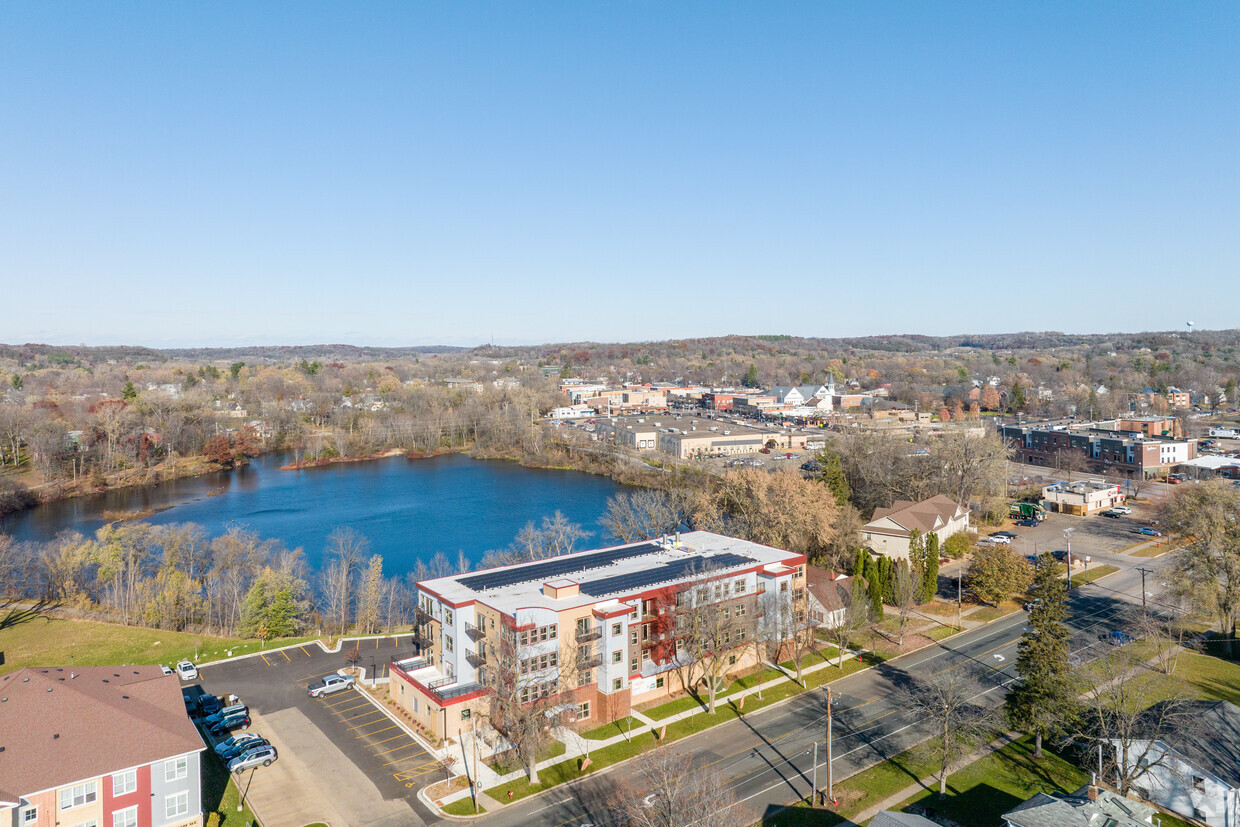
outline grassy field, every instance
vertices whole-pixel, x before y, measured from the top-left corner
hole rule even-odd
[[[1071,793],[1090,781],[1088,774],[1062,758],[1044,749],[1043,759],[1035,761],[1032,756],[1032,737],[1026,737],[1004,747],[949,775],[947,797],[938,797],[937,785],[931,790],[924,790],[895,808],[907,812],[921,812],[926,807],[932,807],[938,816],[980,827],[998,827],[1003,824],[1002,815],[1040,791]]]
[[[0,632],[0,651],[5,652],[5,663],[0,668],[0,674],[29,666],[158,664],[171,665],[184,659],[204,661],[245,654],[314,638],[271,641],[264,648],[259,641],[218,637],[87,621],[40,617]]]
[[[1072,587],[1075,588],[1095,581],[1101,578],[1118,571],[1118,567],[1107,565],[1093,566],[1086,571],[1078,573],[1073,572],[1072,581]]]
[[[479,814],[487,812],[485,808],[479,805],[476,810],[473,801],[471,797],[467,797],[446,805],[441,808],[442,812],[449,815],[463,816]]]

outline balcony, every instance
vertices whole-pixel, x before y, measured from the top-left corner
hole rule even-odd
[[[466,656],[466,660],[472,667],[479,668],[486,664],[487,660],[485,653],[476,653],[472,651],[467,651]]]
[[[576,663],[576,667],[579,671],[588,669],[592,669],[600,666],[602,662],[601,655],[595,654],[580,660]]]
[[[414,626],[423,626],[431,622],[432,616],[421,608],[416,608],[414,615]]]
[[[484,687],[476,681],[462,683],[454,676],[445,676],[435,667],[422,658],[407,658],[402,660],[393,659],[390,664],[391,672],[400,676],[431,694],[441,703],[446,703],[457,697],[482,691]]]
[[[484,637],[486,633],[485,630],[472,624],[466,622],[464,623],[465,631],[469,638],[475,642]]]
[[[602,637],[602,631],[601,627],[596,627],[592,630],[584,632],[578,630],[576,637],[576,641],[579,643],[583,643],[592,642],[598,640]]]

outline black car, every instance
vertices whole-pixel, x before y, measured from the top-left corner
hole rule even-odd
[[[246,741],[228,748],[219,753],[220,757],[226,764],[233,759],[253,749],[270,745],[266,739],[258,738],[258,739]]]
[[[251,724],[250,716],[243,714],[238,714],[227,717],[211,726],[209,731],[216,736],[220,736],[238,729],[248,729]]]
[[[1022,527],[1037,527],[1039,524],[1036,519],[1029,518],[1027,519],[1023,519],[1016,522],[1016,525]]]
[[[1100,513],[1103,516],[1113,518],[1119,518],[1124,515],[1112,510],[1107,510]]]
[[[1058,550],[1052,552],[1054,559],[1061,562],[1066,562],[1069,553],[1065,550]]]
[[[198,698],[198,706],[200,714],[204,716],[212,715],[219,712],[222,707],[220,700],[215,696],[208,694],[204,694]]]

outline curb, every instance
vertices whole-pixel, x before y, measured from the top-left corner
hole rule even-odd
[[[278,652],[289,649],[310,645],[317,645],[325,654],[337,653],[341,651],[345,640],[356,641],[371,640],[391,638],[396,639],[402,636],[412,636],[414,633],[402,633],[398,634],[375,635],[352,638],[338,638],[334,648],[329,648],[324,645],[321,638],[298,643],[294,643],[268,649],[261,649],[255,652],[195,664],[198,668],[223,664],[263,655],[270,652]]]
[[[437,760],[440,758],[440,751],[433,747],[403,721],[386,708],[370,693],[354,684],[354,690],[362,695],[377,709],[387,716],[393,723],[397,725],[431,756]]]

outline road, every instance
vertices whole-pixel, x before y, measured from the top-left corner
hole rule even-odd
[[[929,734],[900,707],[895,689],[909,675],[925,675],[955,668],[969,668],[978,675],[978,696],[987,703],[1000,704],[1006,686],[1015,679],[1016,646],[1025,626],[1025,613],[1019,612],[953,639],[835,682],[831,688],[838,698],[834,727],[834,771],[838,779],[897,754]],[[811,789],[814,743],[819,743],[818,780],[825,785],[825,693],[816,691],[677,742],[677,748],[693,753],[695,766],[710,765],[723,772],[748,813],[756,819],[788,803],[806,797]],[[596,825],[602,827],[618,823],[611,813],[614,801],[633,780],[630,764],[614,768],[507,807],[482,819],[486,825]],[[1071,592],[1069,625],[1074,633],[1073,649],[1087,659],[1105,645],[1097,638],[1112,628],[1124,625],[1122,616],[1140,604],[1142,580],[1136,566],[1158,569],[1164,562],[1162,558],[1146,559],[1103,552],[1104,562],[1122,567],[1119,573]],[[1159,591],[1157,575],[1146,582],[1155,602]]]

